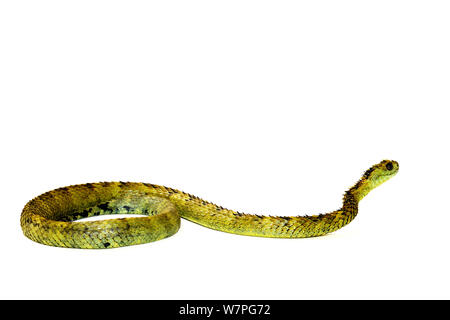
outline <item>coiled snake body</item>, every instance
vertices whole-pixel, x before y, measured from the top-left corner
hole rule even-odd
[[[146,243],[169,237],[178,231],[181,217],[213,229],[236,234],[263,237],[288,238],[300,238],[320,236],[338,230],[352,221],[358,213],[358,203],[368,192],[384,182],[397,173],[399,166],[395,161],[385,160],[367,170],[359,181],[345,193],[342,208],[331,213],[308,216],[263,216],[236,212],[208,202],[189,194],[170,188],[146,183],[112,182],[90,183],[59,188],[40,195],[27,203],[22,212],[20,221],[23,232],[30,239],[46,245],[75,248],[112,248]],[[74,221],[79,219],[106,214],[139,214],[148,216],[92,221]]]

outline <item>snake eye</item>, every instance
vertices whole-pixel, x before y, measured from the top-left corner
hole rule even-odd
[[[386,164],[386,169],[390,171],[393,169],[393,165],[392,162],[390,162]]]

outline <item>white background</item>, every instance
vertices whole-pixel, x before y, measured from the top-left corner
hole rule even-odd
[[[448,1],[90,1],[2,1],[0,5],[1,205],[0,298],[251,299],[345,299],[450,298],[449,213],[449,166],[450,8]],[[213,231],[184,220],[180,230],[174,237],[146,245],[108,250],[81,250],[46,247],[23,237],[18,220],[24,204],[38,194],[62,186],[87,182],[124,180],[148,182],[177,188],[223,206],[244,212],[277,215],[298,215],[332,211],[340,207],[343,192],[359,179],[364,170],[385,158],[400,161],[400,173],[361,201],[359,215],[350,225],[330,235],[311,239],[269,239],[240,236]]]

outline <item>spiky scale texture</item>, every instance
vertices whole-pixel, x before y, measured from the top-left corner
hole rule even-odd
[[[195,196],[167,187],[145,183],[121,182],[112,182],[90,183],[65,187],[53,190],[34,198],[25,205],[21,217],[21,226],[25,236],[37,242],[53,246],[75,248],[112,248],[152,242],[171,236],[178,231],[181,217],[209,228],[235,234],[264,237],[289,238],[300,238],[321,236],[339,229],[351,222],[358,213],[358,202],[370,191],[398,172],[398,162],[385,160],[367,170],[355,186],[345,193],[342,208],[331,213],[309,216],[264,216],[235,212],[205,201]],[[143,214],[149,217],[137,217],[92,221],[75,221],[84,218],[107,214]]]

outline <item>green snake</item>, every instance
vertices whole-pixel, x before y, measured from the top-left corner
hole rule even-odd
[[[400,166],[396,161],[384,160],[366,171],[358,182],[344,194],[342,208],[331,213],[308,216],[266,216],[240,213],[211,203],[189,194],[167,187],[146,183],[122,182],[110,182],[90,183],[59,188],[45,193],[29,201],[22,211],[20,222],[24,235],[32,240],[46,245],[71,248],[113,248],[146,243],[169,237],[178,231],[181,217],[209,228],[234,234],[263,237],[284,238],[301,238],[321,236],[337,230],[350,223],[358,213],[358,202],[372,190],[396,174]],[[75,221],[88,217],[111,214],[136,214],[145,216],[94,221]]]

